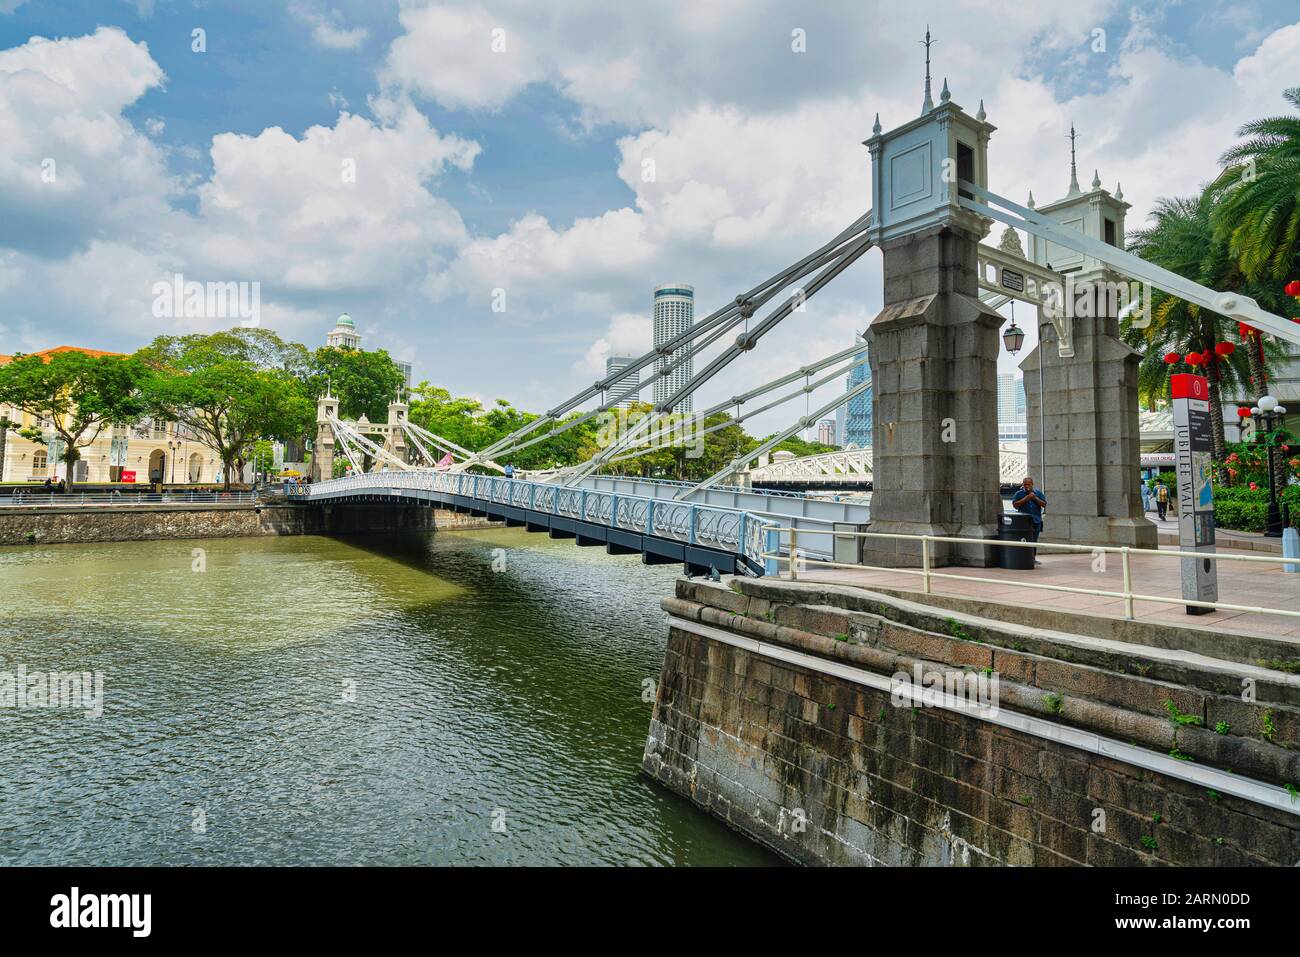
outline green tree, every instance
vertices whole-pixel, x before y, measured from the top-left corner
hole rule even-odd
[[[815,455],[838,450],[838,446],[829,445],[817,441],[805,440],[795,436],[791,436],[776,446],[772,451],[789,451],[800,457]],[[755,441],[755,447],[761,443]],[[762,440],[767,441],[770,436]]]
[[[266,439],[259,439],[253,444],[250,459],[254,473],[270,473],[274,467],[274,450],[273,443]]]
[[[1252,280],[1270,279],[1277,284],[1293,278],[1300,258],[1300,116],[1286,115],[1257,119],[1240,128],[1237,135],[1248,138],[1225,152],[1221,159],[1224,169],[1208,190],[1217,199],[1213,219],[1217,234],[1226,240],[1243,273]],[[1283,97],[1293,107],[1300,110],[1300,86],[1284,90]]]
[[[96,440],[104,428],[118,422],[133,422],[143,413],[144,405],[140,390],[147,373],[138,361],[121,356],[91,356],[81,351],[52,353],[47,357],[21,354],[0,368],[0,405],[11,405],[49,426],[21,429],[20,434],[32,441],[48,445],[56,437],[60,445],[59,457],[66,465],[68,488],[74,485],[75,463],[81,456],[79,451]]]
[[[240,327],[209,334],[192,334],[180,336],[160,336],[134,354],[151,369],[180,365],[184,356],[188,362],[201,354],[213,361],[220,359],[238,360],[258,369],[280,370],[300,379],[307,379],[313,372],[313,356],[303,344],[285,341],[269,329]]]
[[[488,410],[478,400],[466,397],[455,397],[446,389],[432,385],[425,381],[412,388],[415,397],[410,406],[410,420],[435,434],[473,451],[482,449],[536,420],[539,416],[516,408],[506,400],[498,399]],[[555,423],[541,427],[523,441],[534,443],[519,451],[500,458],[499,464],[510,464],[520,470],[541,470],[575,464],[589,456],[597,419],[576,426],[570,424],[581,415],[576,412]]]
[[[262,438],[304,436],[313,423],[314,406],[300,378],[283,365],[262,365],[263,356],[243,348],[227,332],[210,336],[162,337],[136,354],[153,370],[145,385],[144,397],[151,412],[184,424],[215,451],[222,462],[224,486],[230,487],[232,473],[243,468],[256,441]],[[289,355],[297,351],[289,346]]]
[[[1158,198],[1147,228],[1131,232],[1128,244],[1130,252],[1180,275],[1216,289],[1239,288],[1242,278],[1224,243],[1216,238],[1211,224],[1212,200],[1205,194],[1188,198]],[[1149,408],[1168,401],[1171,374],[1179,370],[1163,361],[1166,353],[1212,352],[1229,326],[1224,317],[1160,290],[1152,290],[1149,325],[1143,326],[1126,321],[1124,338],[1143,354],[1139,365],[1139,395]],[[1224,453],[1224,434],[1222,412],[1224,385],[1239,385],[1248,350],[1241,350],[1229,360],[1212,361],[1207,370],[1215,460],[1222,460]]]
[[[317,349],[311,358],[308,388],[313,400],[324,394],[327,386],[339,400],[339,409],[342,419],[358,419],[363,416],[374,422],[386,422],[388,406],[395,398],[404,381],[402,373],[385,350],[368,351],[325,346]]]

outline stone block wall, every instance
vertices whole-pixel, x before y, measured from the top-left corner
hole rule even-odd
[[[243,504],[231,506],[144,506],[122,505],[99,507],[13,507],[0,510],[0,545],[34,544],[60,544],[119,541],[236,537],[267,535],[302,534],[320,529],[306,509],[287,506],[265,506],[260,509]]]
[[[689,625],[672,627],[643,763],[644,772],[793,861],[811,864],[934,865],[1292,865],[1300,860],[1300,817],[1290,809],[1282,787],[1300,780],[1300,682],[1291,675],[1259,676],[1253,703],[1234,693],[1241,665],[1153,663],[1143,658],[1141,647],[1119,653],[1101,645],[1064,647],[1047,632],[1002,625],[941,610],[925,610],[860,591],[855,596],[787,583],[737,579],[735,588],[683,580],[664,609]],[[848,679],[836,667],[877,675],[910,672],[919,663],[924,671],[957,669],[999,673],[1001,708],[1090,732],[1159,756],[1159,760],[1122,760],[948,709],[894,706],[889,691]],[[1171,752],[1215,771],[1234,788],[1240,778],[1269,787],[1272,802],[1229,794],[1149,765],[1169,765]],[[835,667],[810,667],[778,656],[792,652]],[[725,632],[737,643],[693,631],[696,625]]]
[[[436,529],[474,529],[500,527],[501,523],[465,514],[419,506],[397,508],[385,506],[330,507],[243,503],[229,506],[121,505],[98,507],[74,506],[7,507],[0,510],[0,545],[89,543],[93,542],[239,537],[274,535],[328,534],[335,535],[420,531]]]
[[[872,532],[993,538],[1000,513],[996,410],[996,368],[1000,345],[997,333],[1002,318],[980,302],[977,270],[978,235],[943,226],[890,242],[883,247],[885,306],[865,331],[874,383]],[[920,545],[904,540],[871,539],[863,543],[865,562],[880,565],[920,566]],[[986,566],[992,562],[992,550],[983,546],[934,543],[933,563]]]

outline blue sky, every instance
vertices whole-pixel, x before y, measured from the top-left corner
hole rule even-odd
[[[936,84],[947,76],[956,101],[973,111],[981,98],[998,129],[991,148],[992,188],[1014,198],[1055,199],[1069,181],[1064,130],[1079,125],[1081,180],[1097,167],[1107,188],[1122,180],[1135,228],[1157,196],[1196,189],[1243,121],[1284,109],[1278,93],[1300,75],[1300,17],[1293,2],[1027,4],[1012,15],[993,1],[910,4],[838,2],[803,5],[775,0],[603,4],[590,0],[456,2],[337,0],[198,2],[192,0],[0,0],[0,353],[70,343],[131,350],[158,333],[221,327],[220,320],[154,318],[152,284],[178,271],[198,281],[259,281],[265,326],[315,345],[342,310],[352,313],[369,347],[383,346],[451,390],[541,409],[586,384],[601,370],[604,356],[648,346],[651,289],[664,280],[694,283],[701,315],[818,245],[865,209],[869,175],[862,141],[877,110],[887,128],[911,118],[921,103],[921,33],[933,28]],[[880,306],[879,261],[874,252],[710,390],[720,396],[843,347]],[[336,168],[354,158],[357,182],[339,185]],[[51,158],[60,178],[42,189],[39,169]],[[193,29],[206,30],[206,52],[191,50]],[[489,307],[496,289],[508,295],[505,313]],[[804,52],[792,49],[793,30],[806,35]]]

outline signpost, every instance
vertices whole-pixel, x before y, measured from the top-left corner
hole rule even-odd
[[[1177,476],[1179,519],[1179,546],[1185,552],[1215,553],[1215,523],[1212,486],[1212,441],[1208,381],[1204,376],[1179,374],[1172,377],[1174,451]],[[1183,598],[1214,603],[1218,599],[1217,563],[1210,559],[1184,557],[1181,561]],[[1198,606],[1186,606],[1187,614],[1206,614],[1214,609]]]

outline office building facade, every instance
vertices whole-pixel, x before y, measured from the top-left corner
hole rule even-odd
[[[640,373],[638,369],[621,376],[610,385],[607,393],[609,398],[624,396],[616,403],[615,408],[629,408],[633,402],[640,402]],[[611,356],[606,358],[606,377],[610,376],[632,364],[636,357],[630,356]]]
[[[694,291],[692,286],[682,283],[672,283],[658,286],[654,292],[653,330],[655,347],[659,347],[688,330],[693,323]],[[656,360],[656,371],[664,373],[654,382],[653,401],[657,406],[690,381],[693,375],[693,357],[690,345],[686,345]],[[692,397],[687,397],[675,407],[674,412],[685,413],[693,410]],[[664,371],[680,360],[684,360],[671,371]]]

